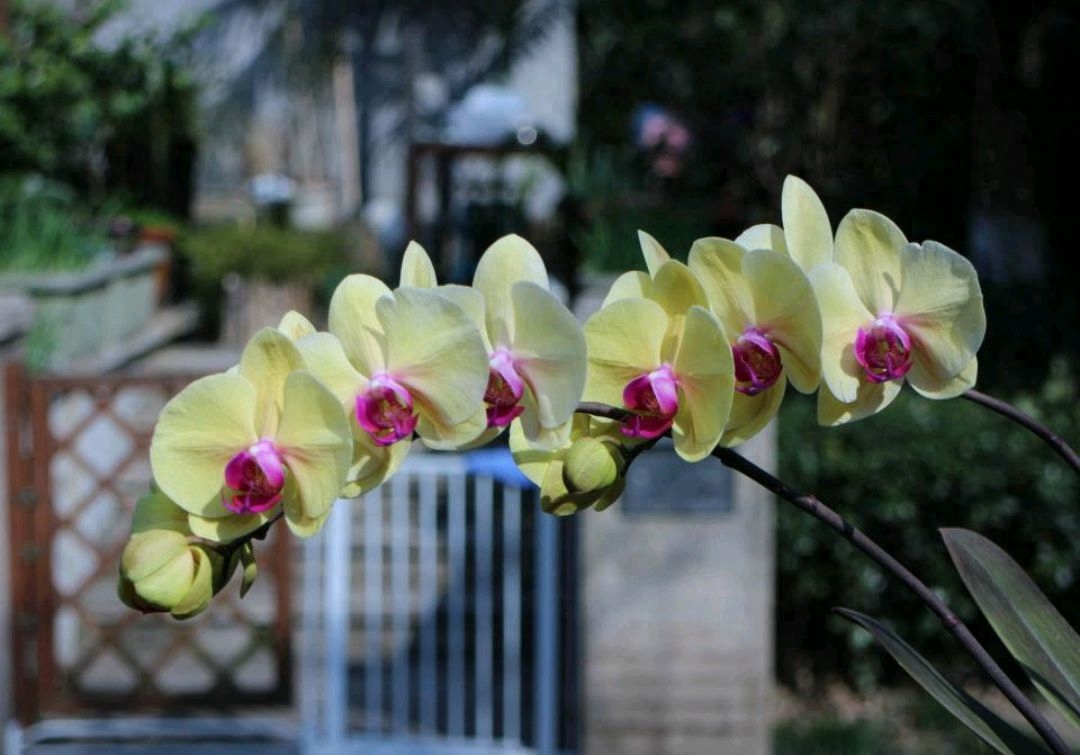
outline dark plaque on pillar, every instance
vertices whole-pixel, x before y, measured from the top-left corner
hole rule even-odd
[[[713,459],[706,459],[694,464],[687,463],[675,454],[671,441],[665,439],[653,449],[641,455],[633,462],[628,475],[626,488],[618,505],[626,516],[716,516],[730,514],[733,508],[732,475],[729,469]]]

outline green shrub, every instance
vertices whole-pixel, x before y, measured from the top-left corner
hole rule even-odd
[[[81,205],[69,187],[37,176],[23,177],[10,176],[0,178],[0,272],[35,272],[79,269],[88,265],[108,247],[107,237],[91,218],[88,208]]]
[[[1080,541],[1080,504],[1077,481],[1065,464],[1035,437],[993,413],[964,400],[932,402],[906,390],[894,405],[874,417],[836,429],[816,426],[814,401],[792,396],[780,416],[780,477],[797,487],[816,494],[886,548],[946,599],[979,636],[991,641],[990,630],[974,608],[941,545],[938,527],[961,527],[976,530],[1010,552],[1075,626],[1080,620],[1080,588],[1075,544]],[[963,673],[971,670],[937,620],[907,589],[885,576],[848,543],[796,509],[781,504],[778,517],[778,669],[782,680],[799,687],[837,677],[862,685],[896,673],[868,637],[828,614],[832,606],[858,606],[864,613],[888,617],[894,629],[942,669]],[[1036,394],[1005,396],[1074,442],[1080,438],[1080,407],[1075,400],[1078,380],[1058,362]],[[950,659],[964,665],[950,669]]]
[[[272,226],[234,226],[230,225],[194,230],[182,236],[180,246],[182,252],[190,262],[192,275],[197,283],[215,285],[227,274],[236,273],[244,277],[269,282],[318,284],[328,275],[341,273],[348,265],[345,235],[337,231],[309,231],[287,230]]]

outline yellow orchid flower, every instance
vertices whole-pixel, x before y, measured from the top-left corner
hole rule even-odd
[[[784,181],[781,200],[783,228],[770,224],[754,225],[735,238],[735,243],[748,250],[767,249],[789,255],[803,270],[808,272],[819,264],[831,261],[833,257],[833,235],[828,215],[819,197],[807,183],[798,177],[790,175]]]
[[[283,508],[287,524],[297,535],[309,536],[319,529],[339,493],[352,456],[352,442],[347,419],[332,393],[307,371],[299,351],[283,333],[266,327],[249,341],[234,372],[207,376],[190,384],[164,406],[152,438],[150,453],[153,476],[161,491],[189,513],[189,525],[197,536],[218,541],[229,541],[259,527]]]
[[[788,381],[802,393],[812,393],[820,383],[821,318],[812,286],[803,270],[787,255],[766,249],[748,251],[735,242],[719,238],[704,238],[694,242],[689,255],[688,266],[701,282],[713,311],[724,325],[734,360],[735,390],[730,418],[720,443],[727,447],[744,442],[761,430],[778,412]]]
[[[822,374],[824,386],[819,393],[818,418],[823,425],[839,424],[875,414],[894,400],[905,380],[922,396],[938,399],[955,397],[974,385],[977,374],[976,354],[985,334],[986,323],[978,277],[970,261],[938,242],[910,243],[894,222],[870,210],[852,210],[841,222],[836,234],[834,263],[823,264],[810,272],[810,279],[817,295],[823,321]]]
[[[601,309],[586,322],[585,331],[589,352],[585,399],[628,408],[636,413],[621,429],[627,436],[646,439],[658,437],[671,429],[677,454],[689,462],[706,457],[718,443],[730,414],[735,378],[731,351],[721,323],[708,307],[708,299],[693,273],[684,264],[670,259],[658,265],[654,278],[644,273],[625,275],[617,281]]]
[[[538,251],[519,235],[506,235],[492,244],[479,259],[471,289],[459,286],[439,286],[435,290],[462,306],[478,325],[488,353],[488,382],[484,397],[483,421],[487,429],[473,442],[478,445],[490,441],[515,419],[519,419],[525,435],[534,444],[547,447],[559,446],[569,435],[571,418],[584,388],[586,365],[585,337],[573,314],[550,293],[547,272]],[[435,272],[428,256],[420,246],[412,242],[407,249],[402,264],[401,285],[435,288]]]
[[[374,487],[395,471],[407,454],[414,431],[432,448],[455,448],[470,442],[485,428],[482,422],[471,421],[482,404],[488,377],[483,341],[472,320],[459,305],[434,292],[406,287],[393,292],[378,279],[365,275],[350,275],[341,282],[332,297],[329,310],[329,333],[314,333],[299,339],[298,346],[315,375],[330,389],[350,417],[356,450],[344,495],[352,497]]]

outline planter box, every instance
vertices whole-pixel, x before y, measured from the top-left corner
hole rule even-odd
[[[33,326],[27,340],[27,360],[36,368],[65,371],[74,360],[99,352],[134,334],[144,327],[157,306],[156,270],[167,260],[167,254],[162,248],[140,248],[130,255],[104,260],[82,271],[46,273],[13,273],[0,276],[0,291],[21,291],[34,299],[36,310]]]

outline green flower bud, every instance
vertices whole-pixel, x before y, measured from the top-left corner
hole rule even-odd
[[[622,474],[624,465],[621,453],[611,444],[589,437],[584,437],[574,441],[566,455],[564,464],[563,475],[567,488],[574,493],[603,491],[615,483]]]
[[[607,508],[621,493],[625,483],[623,475],[625,464],[621,451],[616,445],[588,437],[576,439],[562,458],[555,458],[547,465],[541,486],[541,507],[545,512],[562,516],[569,515],[593,506]]]
[[[240,559],[226,559],[218,550],[209,545],[195,542],[188,526],[187,513],[159,491],[151,491],[138,501],[133,517],[132,534],[121,555],[118,595],[125,604],[145,613],[168,612],[176,619],[190,618],[204,610],[215,593],[224,587]]]

